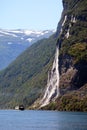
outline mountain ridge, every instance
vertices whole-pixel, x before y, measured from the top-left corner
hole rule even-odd
[[[87,1],[85,0],[73,0],[67,1],[69,0],[63,0],[63,5],[64,7],[60,21],[57,28],[57,32],[53,35],[50,38],[38,41],[36,44],[32,45],[30,49],[31,51],[28,49],[20,56],[5,70],[0,73],[0,101],[0,105],[3,109],[3,107],[8,108],[14,108],[14,106],[19,104],[23,104],[27,107],[25,108],[34,109],[39,109],[37,108],[44,109],[54,110],[67,111],[87,111],[87,101],[86,103],[87,97],[87,39],[86,35],[87,29],[87,11],[86,9],[87,5]],[[45,102],[45,107],[40,108],[42,98]],[[59,50],[59,56],[56,55],[55,59],[56,45]],[[60,75],[58,78],[59,78],[59,84],[55,84],[58,82],[56,78],[58,75],[58,71]],[[54,84],[56,88],[54,91]],[[45,99],[43,98],[46,93]],[[47,97],[50,100],[46,100]],[[60,94],[58,93],[56,92],[60,92]],[[56,94],[58,94],[57,98]],[[48,82],[47,80],[48,77]],[[49,94],[50,96],[47,95]]]
[[[46,30],[42,31],[26,30],[6,30],[0,29],[0,59],[1,63],[0,66],[0,70],[6,68],[12,61],[16,59],[16,57],[20,54],[26,49],[34,43],[39,40],[45,38],[47,38],[55,32],[54,30]]]

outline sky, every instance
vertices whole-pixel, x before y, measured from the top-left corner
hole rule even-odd
[[[58,23],[60,19],[62,10],[62,0],[0,0],[0,28],[3,29],[22,29],[39,30],[56,29]]]

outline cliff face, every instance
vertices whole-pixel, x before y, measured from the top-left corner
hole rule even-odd
[[[85,0],[63,0],[63,10],[61,18],[57,28],[57,34],[59,34],[57,44],[59,47],[59,63],[60,81],[59,85],[60,91],[60,95],[56,101],[56,102],[50,104],[45,108],[48,109],[54,109],[70,111],[87,111],[87,101],[86,103],[87,97],[87,1]]]
[[[27,107],[33,104],[34,102],[34,105],[30,107],[36,108],[41,105],[46,106],[44,105],[48,105],[46,107],[41,109],[49,109],[80,111],[87,111],[87,1],[85,0],[63,0],[63,5],[64,9],[62,13],[61,19],[58,25],[56,35],[51,36],[49,39],[42,40],[33,45],[28,49],[20,56],[5,70],[0,73],[0,108],[13,108],[13,107],[18,105],[19,104],[23,104]],[[57,49],[56,54],[54,57],[56,43],[57,41]],[[44,96],[41,103],[40,102],[43,94]],[[47,83],[47,89],[48,90],[44,91],[46,87],[45,87]],[[49,70],[48,78],[48,82],[47,79],[47,74]],[[53,66],[52,68],[52,64],[53,62]],[[54,63],[53,61],[54,58]],[[44,94],[45,91],[45,96]]]
[[[86,84],[87,82],[87,38],[86,34],[87,30],[87,8],[86,10],[87,5],[87,1],[85,0],[63,0],[63,6],[64,8],[61,19],[61,26],[60,33],[57,44],[59,45],[60,49],[59,63],[60,77],[60,88],[62,88],[62,92],[64,93],[68,88],[68,90],[77,89]]]
[[[57,32],[59,32],[60,33],[57,44],[59,45],[60,49],[59,62],[60,80],[60,95],[63,95],[59,97],[57,102],[57,106],[59,110],[77,110],[86,111],[86,109],[85,109],[87,104],[82,102],[85,102],[87,99],[87,92],[86,94],[87,86],[87,45],[87,5],[87,1],[85,0],[63,0],[63,5],[64,9],[62,15],[59,25],[61,26],[60,31],[58,29],[60,28],[57,28]],[[77,105],[78,103],[79,101],[79,105]],[[68,102],[67,100],[68,98]],[[76,108],[75,106],[76,104]],[[65,101],[67,102],[64,102]],[[62,105],[59,105],[60,104]],[[84,105],[81,105],[82,104]],[[73,106],[75,107],[72,107]]]

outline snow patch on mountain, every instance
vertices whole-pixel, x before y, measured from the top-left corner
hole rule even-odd
[[[33,43],[43,38],[47,38],[54,33],[54,30],[46,30],[42,31],[28,30],[22,30],[24,29],[20,30],[22,29],[14,30],[10,30],[0,29],[0,38],[4,38],[2,39],[5,40],[8,45],[12,43],[12,42],[18,44],[16,43],[25,44],[26,42],[29,43],[27,42],[32,43]],[[1,42],[3,42],[2,40]]]
[[[0,34],[1,32],[0,36],[8,35],[9,36],[17,37],[18,36],[8,31],[6,31],[2,30],[4,31],[0,30]]]
[[[33,39],[32,38],[28,38],[27,41],[32,42]]]

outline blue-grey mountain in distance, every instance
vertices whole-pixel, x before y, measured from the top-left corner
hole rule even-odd
[[[10,30],[0,29],[0,70],[4,69],[6,67],[14,60],[15,60],[18,55],[20,55],[20,53],[21,53],[27,48],[31,45],[39,40],[44,39],[42,38],[47,38],[55,32],[55,30],[46,30],[42,31],[26,30],[20,30],[22,29],[14,30]]]

